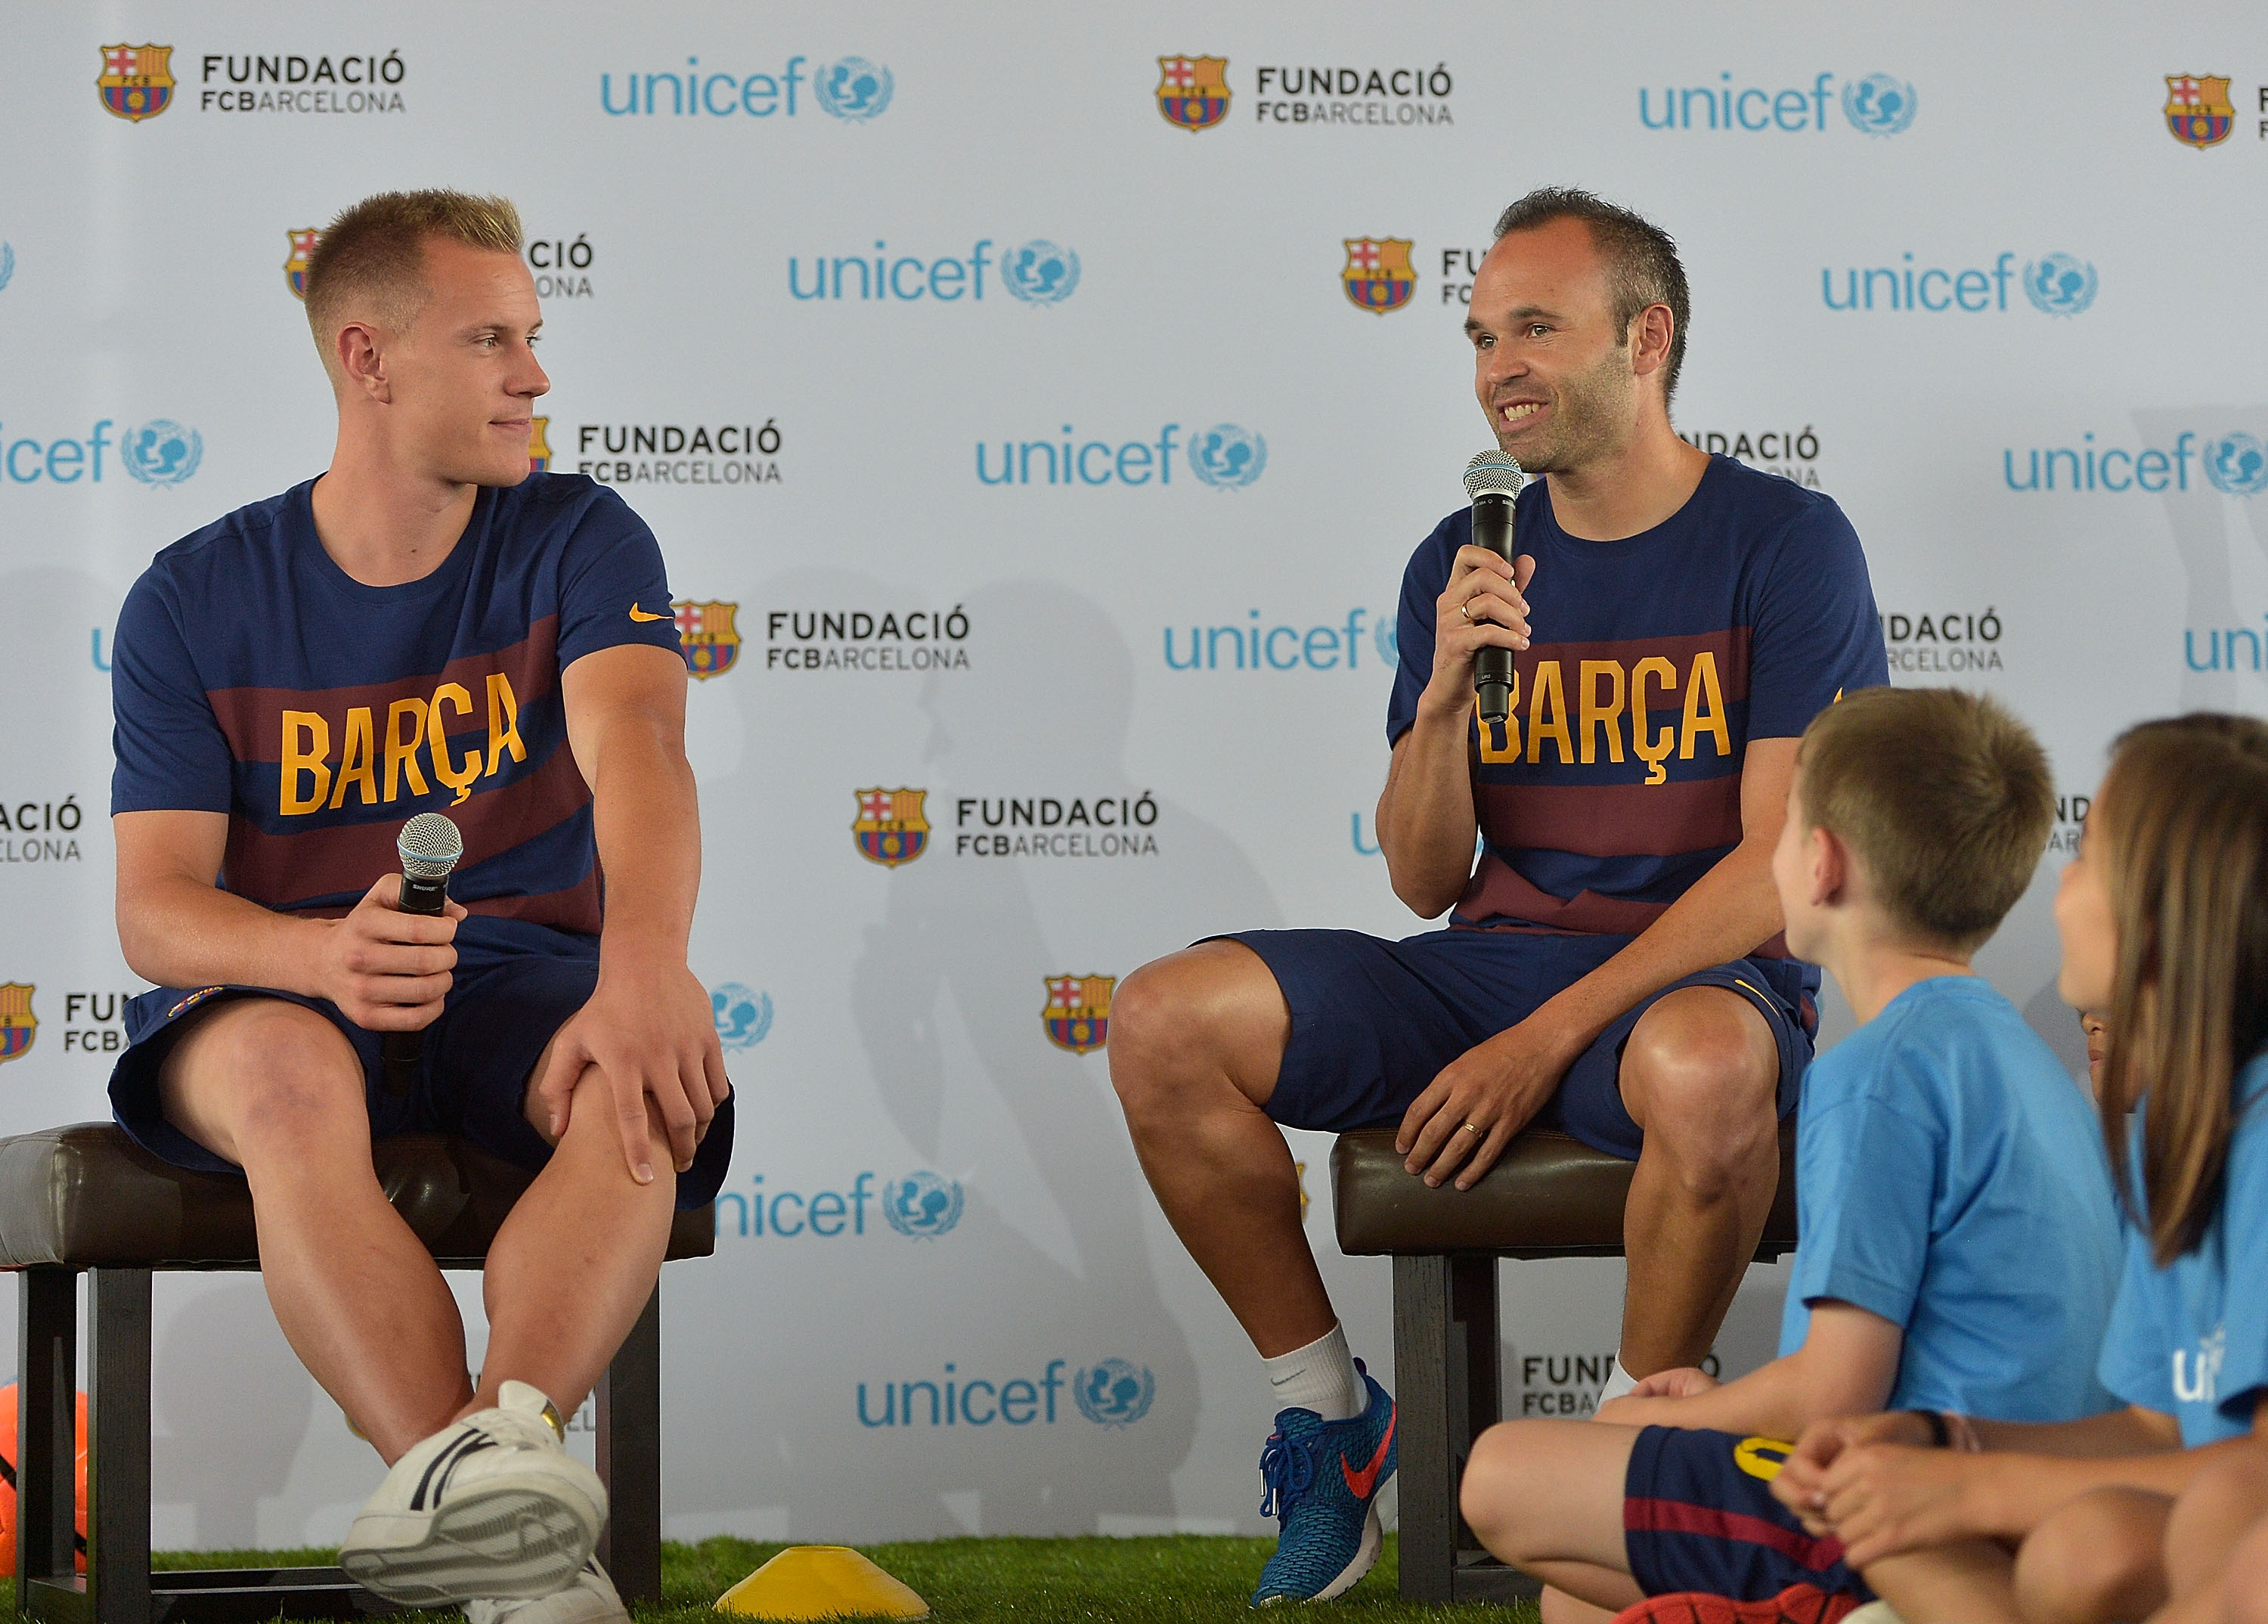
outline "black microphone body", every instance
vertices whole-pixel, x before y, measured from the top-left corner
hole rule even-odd
[[[448,897],[448,875],[462,851],[461,837],[452,822],[438,814],[421,814],[406,825],[398,845],[403,866],[398,906],[402,912],[437,918],[444,913]],[[380,1040],[385,1081],[389,1091],[398,1096],[411,1092],[421,1064],[423,1030],[387,1032]]]
[[[1481,719],[1487,723],[1502,723],[1509,718],[1513,673],[1513,650],[1494,646],[1480,648],[1475,660],[1475,682]],[[1473,543],[1512,562],[1514,498],[1491,492],[1476,496],[1472,505]]]
[[[1498,448],[1475,455],[1468,463],[1462,483],[1471,501],[1472,543],[1496,554],[1508,564],[1513,563],[1515,506],[1528,478],[1516,460]],[[1480,648],[1474,658],[1474,677],[1479,717],[1484,724],[1503,724],[1509,719],[1515,674],[1512,649],[1491,646]]]

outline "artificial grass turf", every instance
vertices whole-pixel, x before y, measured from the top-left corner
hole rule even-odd
[[[1251,1618],[1245,1600],[1274,1542],[1268,1539],[1173,1535],[1155,1538],[963,1539],[861,1546],[865,1554],[926,1598],[939,1624],[1032,1624],[1038,1620],[1125,1620],[1129,1624],[1197,1624]],[[779,1545],[718,1536],[696,1545],[666,1544],[663,1552],[663,1604],[635,1610],[641,1624],[715,1624],[714,1598],[784,1548]],[[1365,1623],[1536,1624],[1533,1606],[1427,1606],[1403,1602],[1396,1591],[1397,1540],[1388,1534],[1376,1569],[1322,1617]],[[336,1560],[334,1551],[302,1550],[284,1552],[162,1553],[153,1561],[161,1568],[325,1564]]]

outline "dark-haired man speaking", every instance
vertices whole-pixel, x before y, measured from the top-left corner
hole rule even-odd
[[[1668,417],[1687,335],[1687,282],[1669,237],[1638,216],[1577,190],[1537,191],[1505,210],[1469,305],[1477,397],[1499,445],[1536,476],[1515,512],[1516,567],[1472,543],[1469,508],[1441,520],[1408,563],[1399,612],[1400,667],[1387,719],[1392,757],[1375,823],[1395,893],[1422,917],[1450,913],[1450,928],[1395,942],[1340,931],[1251,932],[1204,942],[1142,968],[1121,991],[1113,1015],[1111,1069],[1143,1166],[1171,1222],[1263,1355],[1278,1416],[1263,1456],[1263,1503],[1284,1530],[1254,1600],[1328,1598],[1354,1583],[1375,1557],[1375,1492],[1393,1469],[1393,1402],[1351,1359],[1302,1230],[1292,1160],[1277,1125],[1336,1132],[1395,1121],[1410,1175],[1469,1188],[1520,1129],[1540,1118],[1637,1164],[1624,1221],[1630,1275],[1613,1389],[1705,1355],[1755,1248],[1777,1190],[1777,1131],[1810,1056],[1817,969],[1786,957],[1770,871],[1799,734],[1841,690],[1888,681],[1884,649],[1859,540],[1832,500],[1685,444]],[[1515,705],[1508,726],[1482,727],[1474,705],[1473,658],[1484,646],[1515,650]]]

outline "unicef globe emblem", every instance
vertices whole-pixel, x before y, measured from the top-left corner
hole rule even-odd
[[[1148,1412],[1154,1397],[1154,1379],[1149,1369],[1112,1357],[1079,1373],[1073,1390],[1074,1399],[1082,1414],[1092,1422],[1108,1427],[1123,1427],[1139,1421]]]
[[[1218,489],[1239,489],[1252,484],[1263,470],[1268,453],[1263,437],[1233,424],[1219,424],[1192,437],[1188,454],[1193,472],[1200,480]]]
[[[2212,443],[2205,454],[2206,474],[2213,486],[2227,494],[2250,496],[2268,490],[2268,444],[2248,433],[2235,432]]]
[[[129,432],[122,439],[119,449],[129,476],[150,485],[173,485],[187,480],[197,470],[203,451],[199,432],[171,420],[156,419]]]
[[[1911,124],[1916,110],[1916,97],[1911,85],[1878,72],[1845,84],[1841,100],[1848,121],[1857,129],[1869,136],[1886,137],[1901,133]]]
[[[1398,663],[1398,616],[1383,615],[1373,622],[1373,642],[1381,661],[1390,667]]]
[[[1002,261],[1002,273],[1009,292],[1017,299],[1037,305],[1053,305],[1069,297],[1075,289],[1080,277],[1080,262],[1076,253],[1044,240],[1033,240],[1007,253]]]
[[[960,1183],[927,1170],[917,1170],[889,1183],[882,1197],[885,1215],[891,1227],[902,1235],[916,1238],[936,1238],[950,1231],[960,1222],[965,1200]]]
[[[837,118],[864,122],[880,114],[888,107],[894,92],[894,78],[887,68],[859,56],[846,57],[821,70],[814,80],[814,90],[823,109]]]
[[[757,992],[739,984],[724,984],[711,990],[712,1011],[716,1030],[723,1048],[729,1052],[752,1048],[767,1036],[773,1019],[773,1006],[768,993]]]
[[[2082,313],[2092,305],[2097,292],[2097,276],[2093,265],[2067,254],[2055,253],[2026,265],[2023,278],[2026,294],[2037,309],[2051,315],[2069,316]]]

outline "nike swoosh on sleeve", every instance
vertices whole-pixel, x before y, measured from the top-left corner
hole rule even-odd
[[[667,617],[662,614],[643,611],[634,603],[629,609],[630,618],[634,622],[644,624],[659,621]]]

